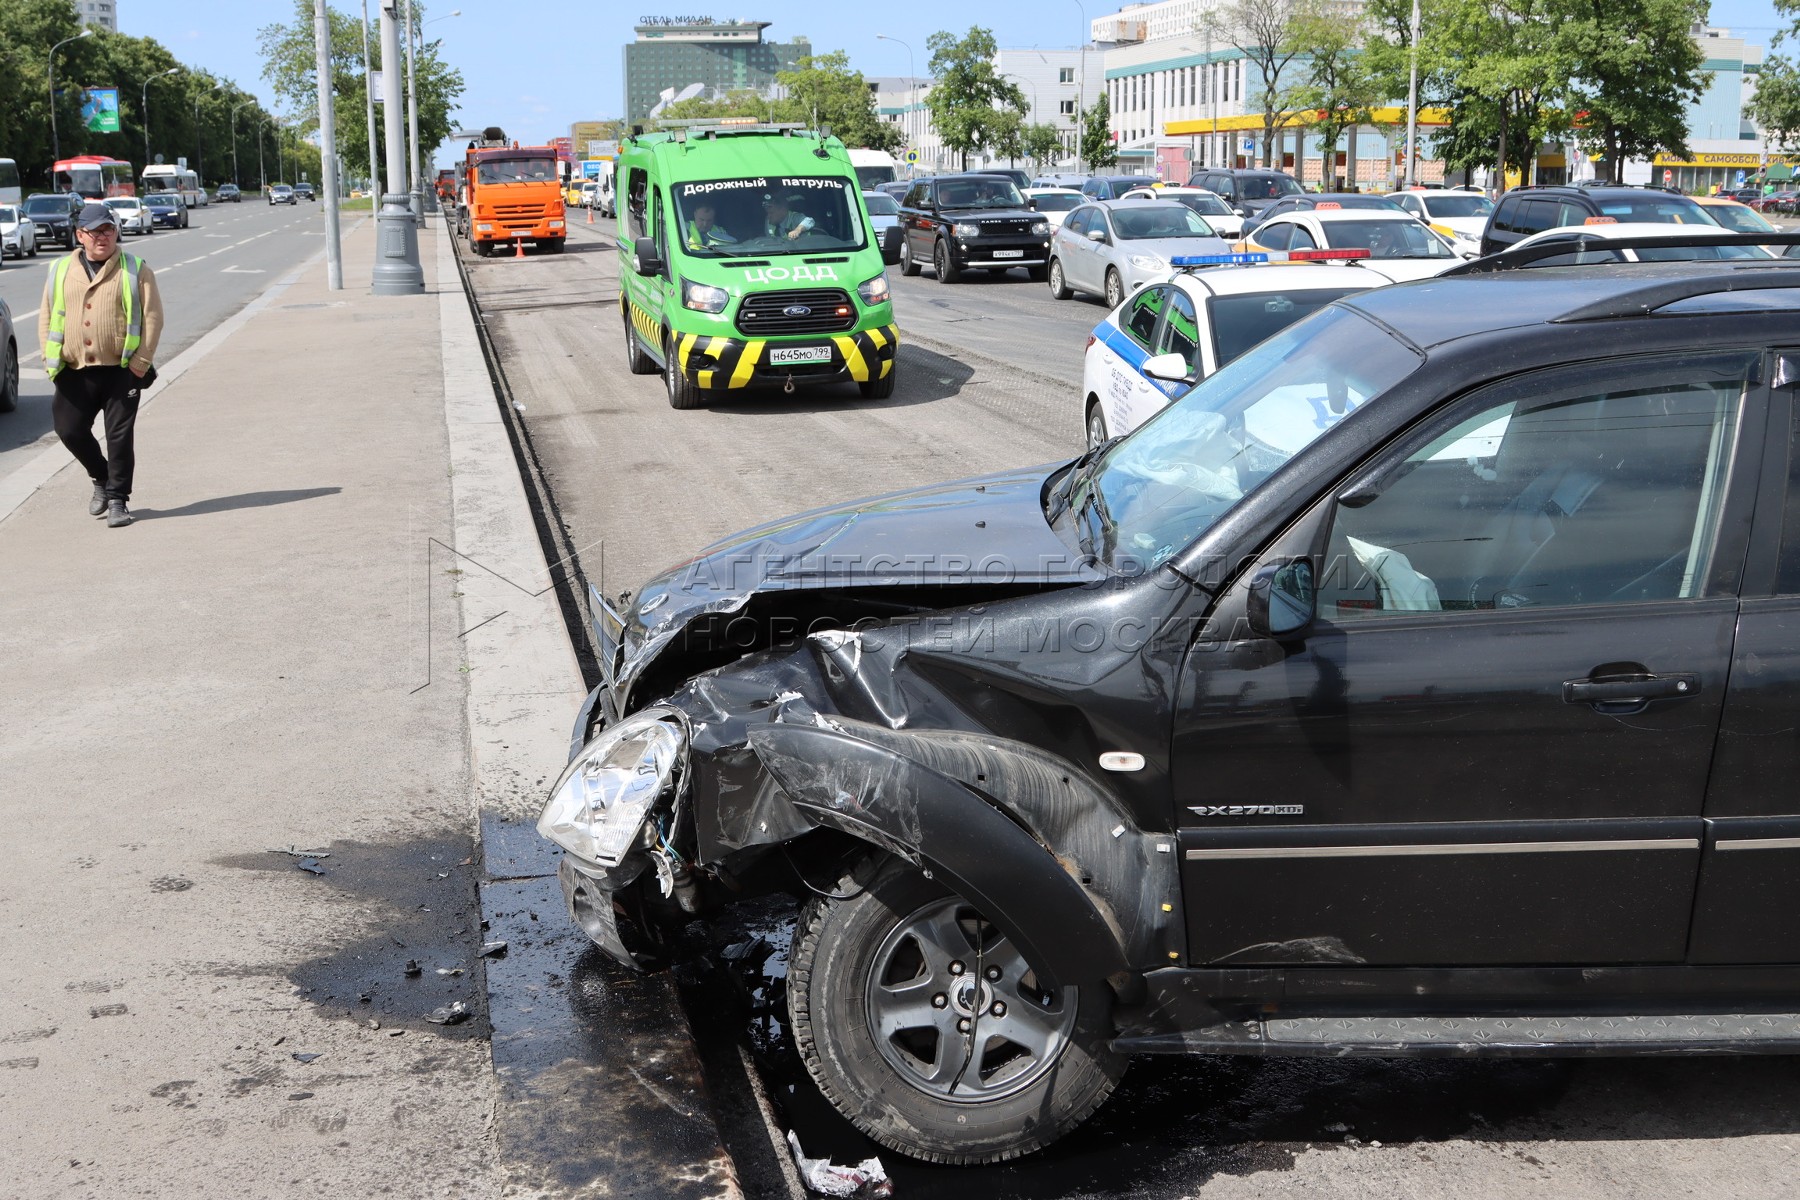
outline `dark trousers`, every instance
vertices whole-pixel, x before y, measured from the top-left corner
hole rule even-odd
[[[58,437],[96,484],[104,486],[108,500],[129,500],[135,467],[134,428],[139,406],[142,381],[125,367],[100,366],[59,371],[54,381],[53,422]],[[94,422],[103,412],[106,443],[104,455],[92,431]]]

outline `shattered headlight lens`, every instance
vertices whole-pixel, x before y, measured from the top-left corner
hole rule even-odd
[[[630,717],[600,733],[580,751],[553,788],[536,827],[539,833],[577,857],[604,866],[616,866],[636,844],[649,813],[668,790],[683,748],[684,730],[668,710],[653,710]]]
[[[857,287],[857,293],[865,305],[873,306],[888,302],[890,298],[889,285],[884,273],[864,282]]]
[[[728,303],[729,295],[725,289],[714,286],[697,283],[682,279],[683,305],[690,310],[714,314],[722,312]]]

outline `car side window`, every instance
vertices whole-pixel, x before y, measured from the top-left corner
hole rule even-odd
[[[1143,289],[1127,303],[1120,324],[1135,342],[1146,350],[1150,350],[1155,344],[1156,327],[1166,301],[1169,289],[1165,286],[1155,286]]]
[[[1236,198],[1236,193],[1234,181],[1231,176],[1217,176],[1211,189],[1228,201]]]
[[[1497,231],[1517,232],[1516,217],[1521,202],[1516,197],[1506,197],[1500,201],[1491,219],[1493,229]]]
[[[1797,407],[1793,417],[1790,443],[1787,490],[1783,518],[1783,538],[1777,572],[1776,587],[1777,594],[1790,595],[1800,594],[1800,407]],[[1791,351],[1783,355],[1784,359],[1800,357]]]
[[[1180,355],[1187,366],[1190,377],[1199,377],[1202,367],[1198,344],[1198,326],[1195,306],[1192,299],[1179,288],[1169,288],[1165,322],[1155,353],[1160,354],[1174,353]]]
[[[1528,200],[1522,204],[1515,220],[1515,228],[1520,232],[1528,234],[1538,232],[1556,226],[1557,203],[1538,200]]]
[[[1277,221],[1268,223],[1256,230],[1254,237],[1257,242],[1268,249],[1285,251],[1289,247],[1294,227],[1288,223]]]
[[[645,215],[647,188],[647,174],[642,168],[633,168],[628,174],[627,197],[627,222],[630,235],[633,239],[645,236]]]
[[[902,201],[903,206],[915,208],[923,206],[928,185],[918,184],[908,189]]]
[[[1317,243],[1307,228],[1296,224],[1292,226],[1292,237],[1287,249],[1292,250],[1312,249],[1317,248]]]
[[[1062,229],[1067,233],[1084,238],[1087,225],[1088,217],[1093,210],[1086,207],[1075,209],[1063,222]]]
[[[1702,594],[1729,468],[1739,410],[1760,355],[1739,352],[1695,361],[1645,363],[1604,382],[1560,388],[1546,375],[1494,385],[1458,407],[1466,415],[1377,478],[1375,498],[1336,509],[1319,591],[1321,615],[1339,623],[1421,611],[1471,611],[1694,599]],[[1356,407],[1358,397],[1295,397],[1289,419],[1332,423]]]

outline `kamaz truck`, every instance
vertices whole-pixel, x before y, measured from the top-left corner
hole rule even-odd
[[[553,146],[521,147],[497,127],[487,127],[479,138],[469,140],[459,178],[457,212],[458,232],[468,238],[471,251],[484,257],[519,241],[530,242],[551,253],[561,253],[566,240],[566,208],[559,179],[557,153]]]

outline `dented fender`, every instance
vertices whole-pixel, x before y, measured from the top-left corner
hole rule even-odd
[[[882,847],[931,871],[1002,929],[1039,973],[1056,986],[1094,982],[1129,968],[1120,931],[1058,857],[1011,815],[972,788],[897,752],[828,727],[772,723],[749,731],[749,743],[763,766],[807,819]]]

